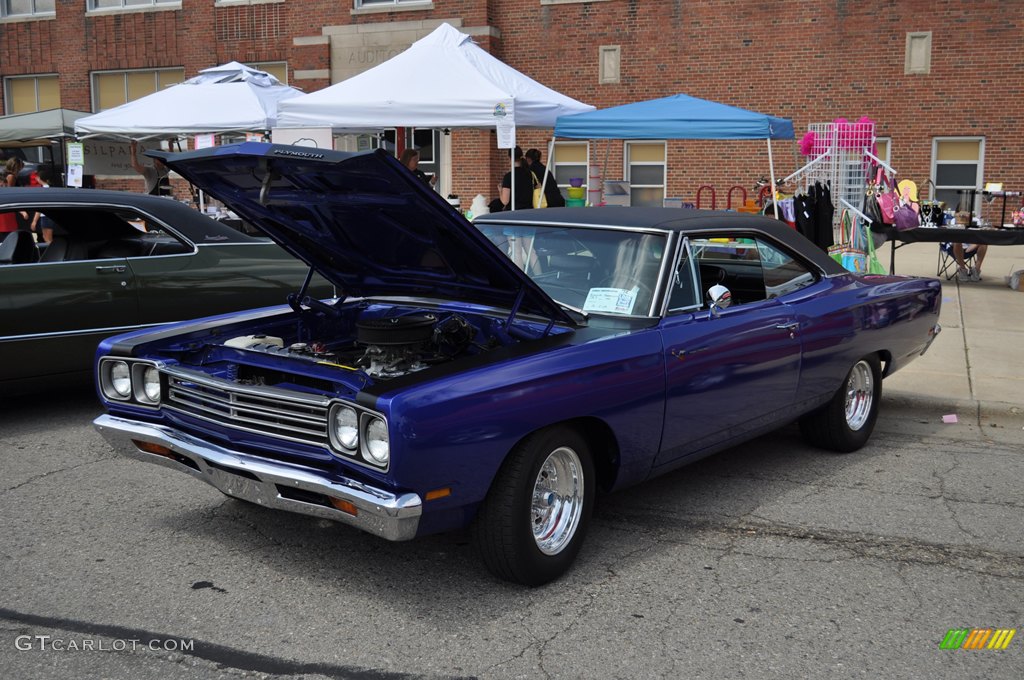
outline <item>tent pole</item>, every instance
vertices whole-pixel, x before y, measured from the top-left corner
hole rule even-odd
[[[768,137],[767,140],[769,165],[770,167],[771,197],[775,219],[778,219],[778,202],[776,196],[776,184],[771,142],[771,137]]]
[[[510,164],[510,190],[509,209],[515,211],[515,191],[516,187],[515,166],[514,148],[509,150]]]
[[[548,149],[548,158],[547,171],[544,172],[544,176],[541,180],[541,195],[542,197],[541,204],[543,204],[543,199],[546,195],[546,185],[552,162],[554,145],[554,137],[552,137],[549,142]],[[541,207],[539,205],[534,207]]]

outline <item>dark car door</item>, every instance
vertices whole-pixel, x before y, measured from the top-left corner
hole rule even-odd
[[[125,258],[4,265],[0,269],[0,381],[27,379],[42,376],[82,372],[91,368],[93,356],[99,340],[138,325],[138,309],[134,278]]]
[[[666,361],[666,417],[661,450],[655,465],[663,465],[763,427],[784,421],[792,415],[799,382],[801,359],[801,343],[796,308],[786,303],[786,296],[814,281],[814,277],[800,265],[793,270],[794,260],[771,244],[760,239],[724,236],[720,238],[690,239],[676,278],[670,309],[662,328]],[[709,288],[716,284],[725,285],[734,294],[731,307],[712,312],[703,301]]]
[[[260,307],[285,304],[289,293],[298,291],[308,271],[308,265],[294,258],[270,240],[251,242],[190,247],[187,253],[154,253],[147,256],[128,258],[138,284],[141,320],[145,323],[164,323]],[[309,293],[315,297],[326,297],[332,294],[332,288],[321,277],[314,277]]]

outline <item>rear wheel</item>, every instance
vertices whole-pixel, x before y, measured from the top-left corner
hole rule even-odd
[[[877,418],[881,394],[881,365],[877,356],[871,355],[860,360],[853,366],[840,388],[825,406],[803,417],[799,423],[803,438],[813,445],[839,452],[850,452],[860,449],[869,439]]]
[[[473,526],[474,541],[487,568],[499,578],[532,586],[540,585],[561,576],[574,561],[584,537],[591,513],[595,488],[594,466],[586,441],[572,429],[553,427],[532,434],[515,447],[497,475]]]

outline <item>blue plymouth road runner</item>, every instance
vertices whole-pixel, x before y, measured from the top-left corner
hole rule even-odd
[[[686,210],[627,208],[529,210],[488,215],[471,224],[385,152],[357,154],[249,143],[175,155],[161,154],[173,169],[226,204],[338,287],[339,298],[318,301],[299,289],[283,306],[189,322],[110,338],[100,345],[96,363],[98,390],[107,410],[94,424],[116,448],[130,456],[191,474],[233,497],[274,508],[336,520],[394,541],[469,526],[485,565],[500,578],[536,586],[563,575],[580,549],[598,490],[619,490],[796,420],[807,441],[833,451],[854,451],[867,442],[878,414],[882,379],[926,351],[938,331],[941,287],[937,280],[850,274],[790,228],[768,217]]]

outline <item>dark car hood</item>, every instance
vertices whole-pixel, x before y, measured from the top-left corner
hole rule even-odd
[[[442,198],[385,151],[356,154],[312,148],[248,142],[178,154],[148,152],[150,156],[161,158],[175,171],[222,202],[339,287],[340,297],[406,296],[450,299],[509,309],[571,324],[571,318],[505,255]]]

